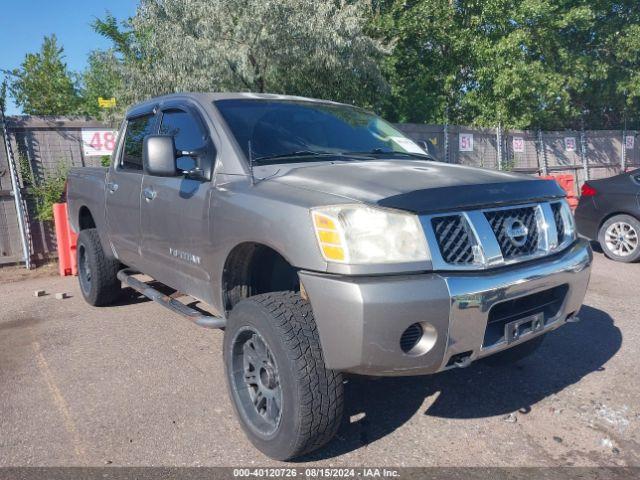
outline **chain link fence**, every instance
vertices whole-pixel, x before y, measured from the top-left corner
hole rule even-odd
[[[504,130],[500,129],[475,129],[457,126],[441,126],[414,124],[397,124],[398,128],[415,140],[427,142],[431,154],[439,161],[545,176],[562,174],[574,176],[577,195],[581,186],[586,180],[610,177],[619,173],[640,167],[640,154],[637,143],[638,131],[556,131],[552,132]]]
[[[398,124],[398,128],[415,140],[427,142],[431,154],[439,161],[539,175],[573,174],[577,192],[586,179],[604,178],[640,166],[640,154],[637,143],[637,131],[572,131],[550,132],[483,129],[446,125]],[[101,156],[86,156],[82,140],[82,129],[109,129],[113,128],[94,120],[84,118],[34,117],[19,116],[6,119],[10,139],[20,172],[20,185],[27,203],[31,253],[35,260],[46,258],[57,251],[51,224],[36,219],[33,197],[29,195],[26,176],[30,175],[37,181],[42,181],[56,172],[60,165],[71,167],[96,166],[101,165]],[[13,199],[6,152],[0,148],[0,265],[22,261],[19,231]]]
[[[27,218],[31,256],[36,262],[45,260],[57,251],[53,226],[48,222],[39,221],[36,216],[35,199],[30,193],[30,186],[32,182],[39,184],[49,177],[57,174],[61,168],[92,166],[100,166],[101,156],[85,156],[82,140],[82,129],[109,128],[99,122],[86,118],[72,118],[15,116],[7,118],[8,134],[18,172],[20,188],[27,207]],[[23,258],[16,212],[13,198],[7,154],[3,147],[0,151],[0,265],[21,262]]]

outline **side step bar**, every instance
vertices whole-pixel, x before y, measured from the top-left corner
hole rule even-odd
[[[140,273],[130,269],[122,269],[117,274],[117,278],[125,284],[150,299],[178,314],[192,321],[198,325],[207,328],[220,329],[226,327],[226,321],[224,318],[207,315],[200,312],[188,306],[169,296],[163,294],[159,291],[151,287],[147,284],[132,276]]]

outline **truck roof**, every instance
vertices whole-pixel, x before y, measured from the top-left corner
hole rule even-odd
[[[346,105],[341,103],[328,100],[317,99],[299,96],[263,93],[241,92],[181,92],[152,98],[134,105],[127,109],[127,116],[140,110],[146,110],[159,102],[173,99],[190,98],[197,101],[202,104],[209,104],[217,100],[237,99],[270,100],[279,100],[300,101],[340,105]]]

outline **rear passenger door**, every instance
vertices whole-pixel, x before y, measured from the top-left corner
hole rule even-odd
[[[183,292],[202,298],[207,291],[209,280],[209,273],[205,266],[204,258],[210,241],[208,236],[209,222],[209,196],[211,192],[211,175],[215,154],[215,150],[202,117],[196,109],[180,102],[161,107],[159,118],[159,133],[173,136],[177,151],[199,152],[194,157],[188,156],[177,157],[178,169],[185,172],[176,177],[157,177],[145,174],[142,184],[141,216],[142,234],[142,253],[147,272],[163,283],[180,288]],[[197,167],[209,173],[200,179],[190,178],[187,172]]]
[[[127,119],[123,139],[120,144],[116,158],[108,173],[106,187],[106,214],[110,242],[118,257],[123,263],[133,267],[139,267],[140,255],[140,216],[141,190],[143,175],[142,150],[144,137],[155,132],[155,116],[152,112]]]

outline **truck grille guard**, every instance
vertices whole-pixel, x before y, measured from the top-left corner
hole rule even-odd
[[[568,205],[562,201],[546,202],[505,207],[421,216],[421,222],[431,250],[433,266],[435,270],[480,270],[527,261],[561,251],[573,242],[574,236],[568,224],[567,215],[571,215]]]

